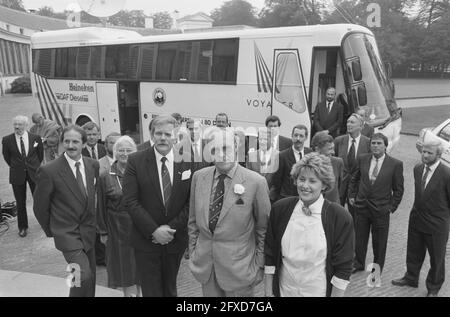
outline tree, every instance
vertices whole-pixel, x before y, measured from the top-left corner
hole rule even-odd
[[[162,12],[158,12],[152,15],[151,17],[153,18],[154,28],[163,29],[169,29],[172,27],[173,21],[173,20],[170,14],[166,11]]]
[[[312,0],[266,0],[266,4],[260,15],[260,26],[265,27],[293,26],[300,25],[306,25],[317,24],[321,22],[321,16],[324,5],[322,1]]]
[[[256,10],[251,4],[246,1],[242,0],[232,0],[224,3],[221,7],[216,9],[211,12],[211,18],[214,20],[213,25],[216,26],[239,25],[246,25],[255,26],[258,24],[257,19],[255,15]]]
[[[22,0],[0,0],[0,5],[16,10],[22,11],[26,11],[23,5]]]
[[[121,10],[121,11],[109,18],[108,21],[110,23],[117,26],[134,27],[144,27],[145,25],[145,15],[143,11],[144,10],[130,10],[132,11],[125,10]]]
[[[54,12],[54,8],[48,6],[44,6],[38,9],[37,14],[41,16],[45,16],[53,18],[62,19],[66,19],[68,14],[69,13],[63,12]]]

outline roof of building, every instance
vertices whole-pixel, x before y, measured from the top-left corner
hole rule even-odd
[[[190,21],[202,21],[213,22],[214,20],[206,14],[202,12],[197,12],[197,13],[190,15],[185,16],[179,19],[177,19],[177,22]]]
[[[8,8],[0,5],[0,21],[9,24],[37,31],[45,31],[66,29],[70,28],[67,24],[65,20],[42,16]],[[108,27],[135,31],[145,36],[152,35],[160,35],[165,34],[180,33],[180,31],[176,30],[151,29],[128,27],[121,27],[108,25]],[[97,24],[81,23],[82,27],[100,27],[103,25]]]

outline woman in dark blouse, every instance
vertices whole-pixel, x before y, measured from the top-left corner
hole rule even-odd
[[[102,242],[106,244],[106,262],[108,278],[108,286],[112,288],[122,288],[125,297],[134,297],[140,295],[139,283],[136,277],[136,271],[134,251],[129,242],[129,234],[131,230],[131,219],[124,205],[122,193],[122,187],[123,177],[127,162],[128,155],[136,151],[136,145],[133,140],[128,136],[123,136],[118,139],[114,145],[113,150],[115,161],[112,165],[109,172],[101,176],[100,185],[98,224]]]
[[[265,244],[265,290],[266,296],[303,296],[307,297],[320,296],[331,296],[338,297],[343,296],[351,275],[354,250],[354,232],[352,218],[348,211],[341,206],[324,199],[323,194],[333,187],[335,178],[330,158],[316,153],[310,153],[292,167],[291,175],[296,182],[299,197],[291,197],[280,200],[272,206]]]

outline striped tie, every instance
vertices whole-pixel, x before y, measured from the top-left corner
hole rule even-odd
[[[209,213],[210,211],[209,222],[209,228],[212,233],[214,233],[220,214],[223,204],[224,193],[225,189],[224,182],[226,175],[222,173],[219,177],[219,180],[217,185],[215,191],[212,203],[211,202]]]
[[[170,174],[167,167],[165,163],[168,159],[166,157],[162,157],[161,160],[162,164],[161,169],[161,173],[163,188],[163,192],[164,198],[163,196],[165,207],[167,208],[168,206],[171,193],[172,187],[170,176]]]

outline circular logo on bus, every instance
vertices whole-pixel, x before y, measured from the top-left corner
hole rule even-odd
[[[166,100],[166,95],[163,89],[159,88],[156,88],[153,94],[153,98],[154,102],[157,106],[163,106]]]

